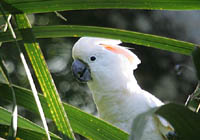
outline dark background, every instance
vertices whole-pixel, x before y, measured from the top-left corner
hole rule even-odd
[[[77,25],[85,25],[107,27],[117,28],[163,36],[185,41],[193,42],[198,44],[200,41],[199,37],[200,37],[199,27],[200,21],[200,12],[196,11],[166,11],[120,10],[91,10],[89,11],[70,11],[60,12],[60,14],[68,20],[66,22],[54,13],[37,14],[29,15],[28,16],[33,26],[70,24]],[[191,56],[187,56],[151,48],[127,43],[123,43],[124,46],[133,47],[132,51],[140,58],[142,62],[139,66],[135,73],[136,78],[140,86],[144,89],[152,93],[165,102],[174,102],[184,104],[188,95],[192,93],[196,87],[197,81],[195,74]],[[86,84],[79,84],[72,75],[71,68],[72,59],[71,54],[71,50],[73,45],[79,38],[53,38],[51,39],[38,39],[39,43],[53,77],[58,90],[63,101],[78,107],[87,112],[94,114],[96,114],[96,109],[92,99],[91,93]],[[11,78],[13,83],[26,88],[30,88],[26,75],[18,54],[17,49],[14,43],[5,43],[0,47],[0,52],[6,61]],[[40,119],[28,111],[20,108],[20,114],[28,118],[37,122]],[[0,103],[8,108],[12,107],[7,103]],[[0,18],[0,24],[3,24],[2,17]],[[38,91],[41,91],[37,83],[36,81]]]

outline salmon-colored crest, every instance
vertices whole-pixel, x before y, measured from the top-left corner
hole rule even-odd
[[[128,59],[132,64],[134,60],[134,59],[133,55],[129,52],[130,51],[119,47],[109,45],[103,44],[99,44],[102,46],[106,49],[114,53],[123,55],[124,56],[127,58],[128,58]]]

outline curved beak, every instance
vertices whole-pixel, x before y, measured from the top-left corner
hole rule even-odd
[[[72,70],[73,74],[78,81],[83,82],[87,82],[92,79],[91,76],[90,70],[88,66],[84,63],[79,60],[74,60],[74,62],[72,64]]]

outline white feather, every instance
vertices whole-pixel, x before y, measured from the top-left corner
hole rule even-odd
[[[149,110],[149,109],[163,105],[163,103],[156,97],[140,88],[133,74],[133,69],[138,67],[137,66],[140,62],[136,55],[129,51],[136,58],[135,67],[133,68],[127,59],[121,55],[118,55],[108,51],[98,46],[101,44],[116,45],[116,47],[122,47],[117,45],[121,43],[121,40],[116,40],[100,38],[86,37],[82,37],[74,46],[73,51],[73,55],[74,59],[80,59],[88,64],[90,68],[92,76],[92,81],[88,81],[88,86],[93,93],[93,97],[98,110],[99,116],[103,119],[130,133],[131,129],[133,123],[134,124],[133,120],[140,114]],[[163,140],[163,136],[160,134],[164,131],[165,135],[169,127],[169,123],[162,118],[158,116],[159,124],[158,126],[157,123],[153,115],[148,120],[142,139],[155,140]],[[95,55],[97,58],[96,62],[90,62],[87,58],[92,55]]]

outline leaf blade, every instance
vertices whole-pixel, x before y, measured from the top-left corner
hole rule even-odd
[[[71,0],[30,0],[3,0],[2,3],[5,8],[7,14],[8,13],[17,13],[21,12],[26,13],[37,13],[52,12],[56,11],[73,10],[77,10],[98,9],[140,9],[159,10],[199,10],[200,8],[200,2],[197,0],[185,0],[179,1],[181,0],[147,0],[123,0],[123,2],[120,0],[75,0],[77,1]]]
[[[18,115],[18,127],[17,138],[24,139],[30,138],[28,139],[33,140],[35,139],[39,140],[46,137],[44,129],[28,120]],[[5,109],[1,107],[0,108],[0,136],[5,138],[7,137],[8,127],[10,124],[10,120],[12,116],[10,112],[9,112]],[[52,139],[61,140],[58,136],[52,133],[50,133]]]
[[[36,38],[43,38],[64,37],[75,37],[90,36],[94,36],[108,38],[119,39],[125,42],[134,44],[141,45],[148,47],[151,47],[172,52],[188,55],[191,55],[193,48],[197,45],[192,43],[188,42],[181,41],[169,38],[154,35],[124,30],[111,28],[98,27],[90,26],[67,25],[66,25],[58,25],[54,26],[43,26],[33,27],[33,32]],[[0,42],[8,42],[13,41],[9,33],[0,33]],[[21,35],[20,37],[19,31],[16,31],[18,41],[19,40],[21,40]]]
[[[68,104],[63,103],[65,110],[68,110],[68,114],[69,120],[74,131],[75,132],[80,134],[85,137],[89,139],[102,140],[102,139],[111,140],[127,140],[129,136],[128,134],[107,123],[106,123],[102,120],[97,118],[74,107]],[[38,113],[34,99],[31,91],[24,88],[12,85],[16,93],[16,98],[18,102],[18,105],[22,106],[29,110],[33,112]],[[11,92],[8,90],[9,88],[7,84],[0,83],[0,91],[4,93],[5,94],[0,94],[0,100],[8,101],[12,101]],[[40,100],[43,107],[44,108],[45,116],[49,118],[52,118],[51,114],[46,101],[43,95],[39,93]]]
[[[51,111],[51,115],[53,116],[53,119],[58,129],[63,135],[64,137],[67,136],[71,139],[75,140],[69,121],[63,107],[56,88],[50,73],[48,69],[42,53],[38,43],[35,40],[35,38],[31,30],[31,26],[25,14],[17,14],[15,16],[18,27],[21,32],[21,33],[26,51],[28,54],[29,58],[34,70],[38,80],[41,88],[44,94],[48,104]]]
[[[160,107],[155,113],[160,115],[169,121],[174,128],[175,128],[178,138],[179,138],[182,140],[195,139],[200,137],[200,132],[199,134],[200,128],[199,129],[200,121],[200,115],[196,113],[193,112],[187,108],[185,106],[172,103],[165,105]]]

